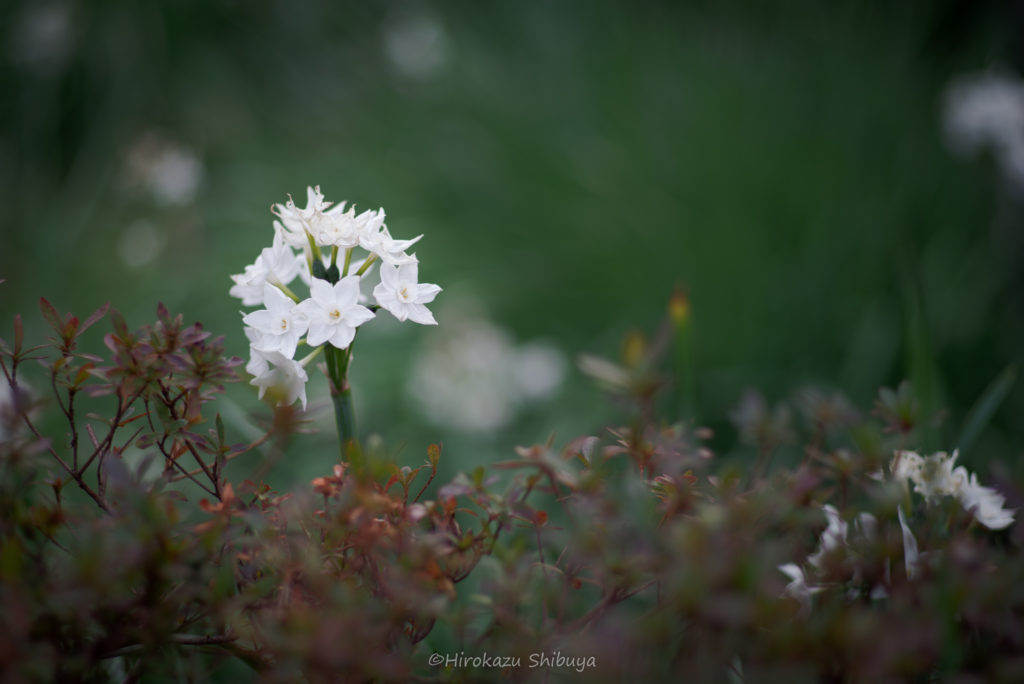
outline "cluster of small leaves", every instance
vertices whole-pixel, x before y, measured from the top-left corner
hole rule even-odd
[[[855,411],[840,394],[808,390],[797,396],[795,416],[751,398],[736,418],[762,424],[786,413],[786,435],[755,429],[731,465],[708,448],[709,431],[690,424],[658,421],[650,384],[628,382],[616,389],[620,400],[637,402],[624,423],[557,447],[551,442],[517,449],[513,458],[437,484],[440,447],[432,447],[420,467],[388,465],[382,453],[360,453],[361,469],[340,464],[296,491],[279,494],[263,483],[231,484],[218,462],[215,495],[195,506],[124,467],[112,439],[104,495],[108,515],[88,516],[85,501],[60,501],[60,483],[41,479],[39,464],[56,456],[73,465],[70,442],[59,450],[31,431],[33,404],[13,393],[25,438],[4,433],[0,553],[2,619],[13,648],[0,649],[0,671],[13,681],[88,679],[130,681],[160,672],[181,679],[335,682],[480,681],[919,681],[960,678],[982,681],[1020,681],[1024,676],[1024,531],[1019,524],[998,532],[982,528],[954,500],[910,509],[906,490],[878,478],[892,452],[914,438],[917,420],[909,387],[881,393],[876,418]],[[172,462],[226,448],[219,428],[200,438],[189,401],[205,401],[231,362],[220,365],[200,334],[163,314],[155,326],[131,335],[118,324],[106,342],[118,361],[89,369],[79,387],[97,387],[118,399],[112,409],[124,429]],[[846,520],[868,511],[878,523],[874,536],[856,536],[822,554],[813,597],[794,596],[778,566],[806,558],[820,546],[827,502]],[[54,383],[64,404],[85,359],[61,333],[53,342],[64,361]],[[501,668],[429,664],[430,653],[502,656]],[[924,560],[911,572],[898,517],[903,506]],[[767,458],[784,444],[802,446],[803,461],[795,468],[769,468]],[[25,358],[17,332],[15,348],[4,350],[5,369]],[[1010,483],[1000,483],[1012,506],[1021,505],[1021,493]],[[121,407],[132,396],[144,410],[138,418]],[[644,356],[633,365],[653,374],[653,360]],[[171,464],[163,481],[183,475]]]

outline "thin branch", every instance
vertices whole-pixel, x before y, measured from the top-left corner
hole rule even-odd
[[[75,481],[79,488],[92,498],[103,511],[109,514],[112,512],[108,505],[104,500],[101,495],[97,494],[84,480],[52,447],[48,445],[47,450],[54,458]],[[37,439],[44,439],[25,412],[21,412],[22,420]]]
[[[238,640],[237,636],[224,634],[216,635],[173,634],[168,637],[171,644],[181,646],[225,646]],[[100,659],[107,659],[129,655],[143,651],[147,647],[143,644],[129,644],[100,655]]]
[[[655,584],[655,580],[651,579],[631,590],[623,591],[616,589],[607,593],[600,602],[579,618],[563,627],[563,633],[575,633],[586,627],[590,623],[599,617],[610,607],[631,597]]]
[[[218,492],[212,489],[195,477],[200,471],[198,471],[194,474],[185,469],[176,459],[171,457],[167,452],[163,442],[157,446],[165,458],[165,463],[169,464],[174,467],[180,470],[182,475],[179,479],[188,479],[205,491],[219,500],[220,496]],[[176,480],[168,480],[171,481],[178,481]]]
[[[250,443],[241,451],[225,456],[224,461],[226,463],[250,452],[256,448],[267,442],[272,433],[268,432],[259,438]],[[168,482],[176,482],[184,479],[189,476],[194,476],[203,473],[201,467],[193,470],[173,475],[168,478]]]

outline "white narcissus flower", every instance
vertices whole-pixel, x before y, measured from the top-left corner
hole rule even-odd
[[[433,301],[442,288],[434,284],[418,284],[418,263],[414,262],[392,267],[383,263],[380,269],[381,281],[374,289],[373,295],[380,306],[387,310],[400,321],[410,320],[427,325],[436,325],[437,321],[425,305]]]
[[[301,400],[303,411],[307,407],[306,386],[308,376],[302,364],[286,356],[279,351],[266,351],[253,349],[254,358],[250,365],[262,366],[262,371],[252,379],[249,383],[259,388],[259,396],[261,400],[269,389],[278,399],[278,405],[290,405],[297,399]]]
[[[383,223],[384,215],[383,208],[378,215],[379,221],[368,223],[360,238],[360,247],[376,255],[387,265],[394,266],[417,262],[415,256],[406,255],[406,251],[420,240],[423,235],[407,240],[396,240],[392,238],[387,228]]]
[[[269,368],[265,357],[259,353],[259,349],[262,339],[262,333],[247,324],[244,328],[244,332],[250,344],[250,358],[245,368],[247,373],[254,376],[260,375],[266,372]]]
[[[274,221],[274,228],[275,234],[271,247],[262,249],[261,256],[268,273],[268,281],[274,284],[289,285],[301,271],[305,269],[305,264],[302,255],[295,253],[285,239],[285,230],[278,221]]]
[[[791,580],[784,590],[784,595],[787,595],[797,600],[801,607],[801,614],[805,616],[810,613],[811,605],[811,596],[815,593],[822,591],[821,587],[808,585],[803,571],[799,566],[794,563],[789,563],[778,566],[777,569],[788,576]]]
[[[235,283],[229,290],[229,295],[241,299],[244,306],[257,306],[263,304],[263,287],[266,282],[268,273],[260,254],[254,263],[246,266],[243,273],[229,276]]]
[[[958,499],[963,507],[971,512],[980,523],[991,529],[1003,529],[1012,524],[1014,519],[1014,511],[1004,509],[1005,497],[993,489],[979,484],[975,474],[971,474],[962,484],[957,494]]]
[[[302,257],[293,252],[284,239],[284,227],[274,221],[275,233],[272,246],[264,249],[253,264],[246,266],[243,273],[230,276],[236,284],[229,290],[230,295],[240,298],[244,306],[255,306],[263,304],[264,283],[288,285],[305,269]]]
[[[944,452],[938,452],[923,458],[921,466],[912,477],[915,485],[914,490],[921,494],[930,502],[942,496],[955,495],[960,484],[958,478],[954,478],[953,465],[959,453],[955,450],[951,456]]]
[[[265,309],[246,314],[243,318],[245,324],[255,329],[261,335],[257,346],[260,351],[279,351],[289,358],[294,356],[299,340],[309,327],[309,321],[297,308],[296,304],[273,285],[265,283],[263,297]]]
[[[943,496],[956,495],[967,476],[965,469],[953,467],[958,455],[956,450],[950,456],[945,452],[939,452],[923,457],[913,451],[897,451],[892,468],[894,478],[898,481],[914,483],[914,491],[923,495],[927,501],[932,502]]]
[[[310,284],[311,297],[299,304],[297,308],[309,321],[307,343],[314,348],[326,342],[339,349],[346,349],[355,337],[355,328],[374,317],[374,313],[367,308],[358,304],[360,276],[352,275],[344,278],[332,286],[328,281],[314,278]]]
[[[898,519],[901,527],[904,550],[904,562],[906,575],[908,579],[914,579],[917,575],[920,556],[916,539],[910,529],[903,512],[902,507],[898,507]]]
[[[319,246],[335,246],[345,250],[359,246],[365,233],[376,231],[384,220],[384,213],[383,209],[376,211],[368,210],[356,215],[353,207],[343,213],[340,209],[344,207],[344,203],[324,213],[323,217],[314,228],[313,236]]]
[[[847,539],[848,524],[842,520],[836,508],[826,503],[823,507],[828,523],[827,528],[822,532],[819,548],[817,552],[808,557],[808,561],[819,569],[827,554],[845,544]]]
[[[307,203],[305,208],[299,209],[290,195],[288,201],[283,205],[278,203],[272,207],[271,211],[280,218],[284,228],[284,238],[293,248],[304,249],[308,245],[307,230],[311,233],[313,228],[325,211],[333,204],[325,200],[319,186],[307,188]]]
[[[901,450],[896,452],[891,466],[893,475],[896,480],[901,482],[918,478],[918,474],[923,464],[923,459],[918,453],[911,451]]]

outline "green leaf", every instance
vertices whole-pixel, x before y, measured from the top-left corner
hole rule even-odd
[[[961,455],[967,451],[974,443],[983,430],[987,426],[996,410],[1009,393],[1017,379],[1017,371],[1016,366],[1011,364],[1002,371],[984,390],[967,415],[964,426],[956,443]]]
[[[431,466],[435,468],[437,467],[440,457],[441,452],[441,448],[439,444],[431,444],[428,448],[428,459]]]
[[[219,446],[223,446],[225,442],[225,431],[223,421],[219,412],[215,415],[215,422],[218,441]]]

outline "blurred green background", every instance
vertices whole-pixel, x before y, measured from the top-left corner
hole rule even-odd
[[[375,321],[361,330],[352,374],[361,431],[379,434],[401,462],[416,464],[431,441],[443,441],[450,468],[507,457],[513,445],[598,430],[616,409],[574,366],[580,352],[616,357],[625,332],[658,326],[674,286],[687,289],[692,305],[698,418],[716,429],[715,447],[728,452],[737,440],[728,416],[746,387],[756,387],[773,403],[809,383],[845,391],[858,406],[869,407],[879,387],[912,376],[929,407],[946,409],[945,437],[952,440],[982,390],[1008,365],[1023,361],[1022,202],[991,156],[965,159],[951,153],[942,134],[943,94],[953,77],[994,67],[1020,68],[1020,14],[1015,4],[968,2],[518,2],[514,3],[133,1],[29,2],[3,4],[0,27],[0,226],[0,319],[7,337],[13,312],[23,311],[30,331],[43,335],[38,296],[83,315],[109,299],[135,326],[151,321],[158,300],[225,337],[232,353],[246,354],[238,301],[228,297],[229,280],[271,242],[271,205],[318,183],[329,199],[385,208],[392,235],[427,235],[417,247],[422,281],[441,284],[437,329]],[[499,407],[489,421],[460,427],[423,417],[406,382],[427,347],[463,342],[480,320],[490,321],[488,354],[508,355],[515,345],[543,344],[552,375],[563,380],[551,398]],[[967,461],[1017,463],[1024,441],[1024,388],[1016,384]],[[309,387],[323,432],[292,442],[290,468],[301,478],[324,472],[335,453],[323,377]],[[244,383],[228,395],[234,429],[243,431],[243,415],[263,408]],[[500,396],[507,381],[468,367],[485,388]]]

